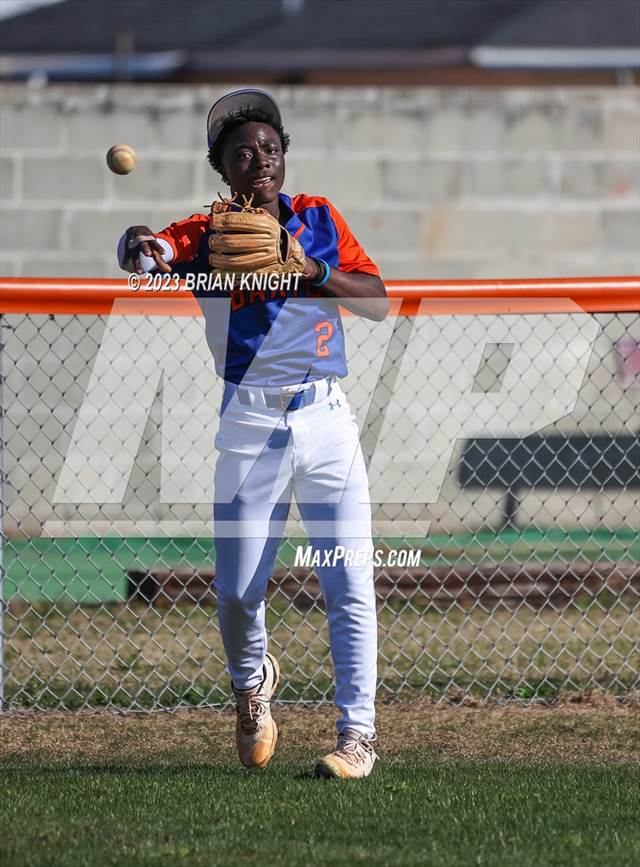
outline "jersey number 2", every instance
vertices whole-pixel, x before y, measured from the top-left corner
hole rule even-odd
[[[314,330],[316,334],[316,353],[317,357],[326,357],[331,355],[330,350],[327,344],[333,334],[333,324],[329,321],[323,321],[315,325]]]

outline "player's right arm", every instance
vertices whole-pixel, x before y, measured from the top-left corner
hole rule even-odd
[[[140,274],[157,269],[167,274],[171,271],[171,262],[187,261],[195,257],[202,234],[208,229],[209,217],[203,214],[195,214],[185,220],[172,223],[160,232],[154,233],[147,225],[138,225],[129,227],[120,239],[118,245],[118,261],[123,270]]]
[[[145,273],[156,268],[165,273],[171,272],[172,251],[168,243],[161,244],[148,226],[142,225],[130,226],[119,240],[118,247],[118,259],[120,266],[123,270],[140,274]]]

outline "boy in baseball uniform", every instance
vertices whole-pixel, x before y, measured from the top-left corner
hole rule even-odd
[[[349,229],[343,217],[326,198],[302,194],[290,196],[282,192],[289,141],[275,100],[262,90],[246,89],[225,95],[214,104],[207,119],[208,160],[238,200],[264,210],[279,222],[286,241],[303,249],[300,280],[284,282],[279,289],[195,291],[205,316],[207,340],[224,387],[216,445],[218,452],[214,481],[214,536],[216,556],[217,613],[237,707],[236,741],[241,762],[248,767],[266,767],[274,752],[278,734],[270,704],[279,682],[279,662],[268,652],[265,625],[265,593],[294,496],[312,546],[321,553],[318,575],[327,611],[330,645],[336,679],[335,702],[340,712],[336,749],[316,761],[317,776],[348,778],[369,776],[374,764],[377,633],[372,557],[371,514],[367,475],[359,443],[358,427],[338,381],[347,374],[344,333],[338,304],[357,314],[378,321],[387,315],[386,291],[378,270]],[[139,273],[155,269],[182,275],[211,273],[211,215],[196,214],[155,233],[146,226],[130,226],[119,243],[120,266]]]

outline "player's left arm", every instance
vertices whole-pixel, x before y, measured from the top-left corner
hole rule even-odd
[[[338,236],[338,245],[339,261],[338,268],[332,268],[329,278],[323,288],[327,294],[339,298],[342,305],[357,314],[376,321],[382,321],[387,315],[389,307],[385,285],[381,279],[376,265],[367,255],[349,228],[343,217],[331,204],[327,202]]]
[[[387,316],[389,305],[385,286],[380,277],[362,272],[346,272],[332,268],[330,277],[324,287],[327,294],[340,299],[340,304],[354,313],[376,321],[381,321]]]

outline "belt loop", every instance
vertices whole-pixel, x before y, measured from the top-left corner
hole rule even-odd
[[[252,393],[247,389],[241,387],[237,387],[237,395],[239,402],[246,406],[247,405],[251,406],[253,402],[254,397]]]

